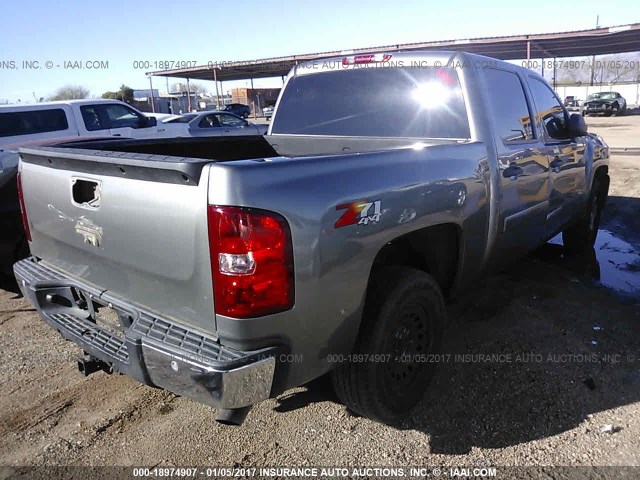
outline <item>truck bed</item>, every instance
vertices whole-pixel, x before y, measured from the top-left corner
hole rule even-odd
[[[193,159],[202,159],[217,162],[222,162],[256,158],[316,156],[321,155],[342,155],[352,153],[360,153],[413,147],[417,144],[422,146],[440,144],[451,144],[452,140],[405,138],[353,137],[340,136],[270,135],[266,136],[245,136],[135,140],[128,139],[78,142],[63,146],[68,148],[178,157],[194,163]]]

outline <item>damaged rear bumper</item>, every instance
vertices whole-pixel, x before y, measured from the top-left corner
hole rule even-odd
[[[88,354],[109,365],[114,371],[126,374],[149,386],[159,387],[217,408],[232,409],[246,407],[269,398],[274,376],[276,347],[247,352],[229,348],[219,344],[216,339],[206,334],[161,317],[78,281],[32,257],[16,263],[13,271],[23,295],[35,306],[43,320],[66,339],[74,342]],[[102,308],[115,313],[116,325],[96,321]]]

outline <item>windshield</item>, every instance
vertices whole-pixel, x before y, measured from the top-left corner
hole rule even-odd
[[[589,95],[588,100],[606,100],[615,99],[617,95],[615,92],[600,92]]]
[[[468,139],[470,135],[468,120],[458,76],[454,69],[441,67],[411,68],[380,67],[376,68],[362,68],[292,77],[287,84],[282,96],[272,129],[273,134],[394,137],[443,138]]]
[[[197,115],[193,114],[185,114],[185,115],[167,120],[163,123],[187,123],[194,119]]]

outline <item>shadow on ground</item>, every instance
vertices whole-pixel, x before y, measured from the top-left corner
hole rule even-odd
[[[17,294],[19,298],[22,296],[16,281],[15,277],[11,276],[7,274],[0,274],[0,289]]]
[[[627,205],[632,200],[613,197],[611,203],[626,209],[616,221],[616,215],[604,222],[612,231],[602,231],[595,249],[580,256],[568,256],[560,243],[548,243],[507,271],[489,277],[450,308],[450,327],[441,363],[422,403],[400,428],[423,431],[429,435],[432,453],[465,454],[474,447],[499,448],[559,434],[580,425],[591,414],[640,401],[640,293],[621,292],[597,285],[604,283],[603,274],[616,276],[616,271],[630,273],[622,264],[609,268],[611,243],[624,228],[616,222],[632,212]],[[336,400],[329,381],[325,377],[308,384],[306,390],[281,397],[276,410],[282,412],[301,408],[311,403]],[[636,282],[640,270],[631,264],[630,272]],[[639,232],[627,232],[626,238],[632,238]]]

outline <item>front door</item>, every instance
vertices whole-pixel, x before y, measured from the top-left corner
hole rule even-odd
[[[568,113],[562,105],[554,91],[545,83],[535,77],[530,77],[529,83],[535,107],[537,123],[540,127],[544,145],[544,153],[547,157],[549,162],[550,187],[549,208],[545,235],[549,237],[559,232],[584,206],[584,198],[586,182],[584,161],[585,145],[584,138],[580,137],[576,139],[570,137],[568,127]]]

